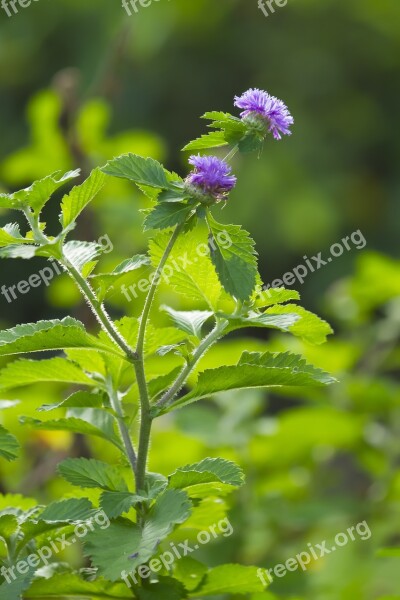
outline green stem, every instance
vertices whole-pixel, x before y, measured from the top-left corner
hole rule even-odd
[[[143,353],[146,327],[153,299],[158,286],[162,271],[176,241],[183,228],[184,222],[175,228],[153,277],[152,283],[146,298],[140,321],[136,351],[139,360],[134,364],[139,392],[141,407],[141,416],[137,464],[136,473],[136,480],[137,492],[144,489],[152,423],[152,416],[145,374]]]
[[[228,321],[224,320],[218,322],[215,327],[202,341],[196,350],[191,360],[183,369],[172,386],[161,398],[156,405],[158,409],[169,405],[176,395],[182,388],[191,372],[199,361],[213,344],[219,339],[229,323]]]
[[[124,418],[125,417],[118,393],[113,386],[111,380],[108,380],[107,384],[108,393],[111,405],[117,416],[119,429],[121,434],[129,461],[133,472],[134,478],[136,477],[136,462],[137,464],[136,454],[132,442],[129,431]]]
[[[68,273],[76,283],[84,296],[98,321],[111,339],[124,353],[131,362],[136,362],[138,359],[137,353],[129,346],[108,315],[103,305],[98,299],[95,293],[89,284],[79,271],[64,255],[62,259],[59,260],[60,264],[65,267]]]

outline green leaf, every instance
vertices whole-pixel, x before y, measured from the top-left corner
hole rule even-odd
[[[192,299],[214,310],[221,295],[222,289],[209,257],[209,250],[206,243],[207,239],[202,229],[198,228],[178,238],[164,268],[164,274],[161,279],[171,286],[174,290],[187,298]],[[171,235],[167,233],[161,233],[150,241],[150,256],[154,269],[158,265]]]
[[[0,516],[0,538],[5,540],[9,540],[10,538],[18,529],[19,524],[16,515],[10,514],[4,514]]]
[[[69,348],[91,348],[119,355],[119,351],[111,345],[105,344],[95,337],[87,333],[82,323],[70,317],[67,317],[62,320],[55,320],[41,321],[34,323],[18,325],[13,328],[0,332],[0,356],[24,353]]]
[[[170,372],[166,374],[153,379],[148,382],[148,386],[149,396],[151,400],[154,400],[160,393],[164,391],[173,384],[178,375],[182,371],[181,367],[177,367]]]
[[[37,518],[38,520],[53,523],[72,523],[86,521],[90,519],[96,512],[93,508],[92,503],[86,498],[72,498],[70,499],[54,502],[47,506]]]
[[[39,248],[38,246],[30,245],[13,244],[4,247],[0,249],[0,258],[16,258],[29,259],[34,257],[38,255]]]
[[[328,323],[309,311],[300,306],[292,304],[288,304],[284,305],[279,305],[268,308],[263,314],[265,315],[279,315],[294,314],[300,317],[289,329],[290,333],[301,338],[306,341],[313,344],[321,344],[325,342],[327,335],[333,333],[332,329]]]
[[[184,522],[190,514],[190,504],[185,493],[180,490],[167,490],[159,496],[145,518],[142,529],[132,522],[122,519],[112,522],[105,533],[97,530],[88,533],[85,539],[85,554],[91,556],[93,564],[99,569],[99,573],[111,581],[117,581],[121,576],[122,571],[130,572],[138,566],[148,561],[157,551],[159,543],[168,536],[176,524]],[[118,554],[115,553],[115,547],[118,547]]]
[[[20,446],[16,438],[6,429],[0,424],[0,456],[4,458],[9,461],[15,460],[19,456]]]
[[[151,158],[146,158],[130,153],[115,158],[107,163],[101,170],[105,173],[112,176],[126,179],[142,185],[163,189],[167,189],[169,185],[166,174],[162,165],[157,161]]]
[[[174,577],[180,581],[189,592],[194,590],[199,587],[200,583],[203,581],[204,577],[208,571],[208,568],[203,564],[194,559],[190,556],[183,557],[174,564]]]
[[[255,245],[249,234],[239,226],[233,225],[222,225],[216,222],[210,214],[207,218],[211,233],[209,242],[210,248],[210,255],[220,281],[227,293],[239,300],[245,301],[250,297],[256,286],[258,276],[256,253],[254,247]],[[222,238],[225,242],[220,242]]]
[[[219,392],[248,388],[256,388],[282,386],[316,386],[332,384],[335,380],[326,373],[309,365],[299,356],[288,353],[281,353],[273,354],[269,353],[261,354],[244,352],[237,366],[225,366],[204,371],[199,374],[198,380],[193,390],[176,401],[176,403],[161,412],[167,412],[172,409],[195,401]]]
[[[258,567],[251,567],[232,564],[229,564],[216,567],[208,571],[203,584],[189,595],[192,597],[214,596],[226,594],[245,594],[261,592],[266,588],[257,576]]]
[[[103,273],[91,275],[90,279],[93,285],[100,293],[101,298],[103,299],[109,289],[115,287],[121,287],[120,284],[125,278],[126,274],[135,271],[137,271],[143,267],[149,267],[151,263],[149,258],[145,255],[137,255],[129,259],[125,260],[121,263],[110,273]]]
[[[24,598],[42,600],[53,597],[58,598],[64,598],[80,600],[84,599],[109,600],[132,600],[132,593],[125,583],[112,583],[101,578],[97,578],[93,581],[88,581],[83,579],[74,573],[59,573],[47,579],[41,577],[34,580],[28,591],[24,593]]]
[[[63,358],[56,358],[41,360],[33,360],[23,359],[7,364],[5,368],[0,371],[0,389],[11,389],[17,387],[36,383],[53,382],[81,384],[93,387],[97,387],[99,383],[89,377],[79,368],[71,362]]]
[[[44,404],[36,410],[41,411],[49,411],[61,408],[85,408],[89,407],[94,408],[102,408],[104,401],[104,393],[98,392],[93,393],[84,391],[80,391],[72,394],[67,398],[59,402],[52,404]]]
[[[193,209],[193,207],[181,202],[164,202],[156,205],[146,217],[144,223],[144,230],[155,229],[164,229],[173,227],[184,222],[189,214]]]
[[[169,478],[169,485],[174,488],[186,488],[194,485],[206,483],[217,482],[228,484],[237,487],[243,485],[244,481],[244,475],[242,470],[233,462],[220,458],[207,458],[199,462],[179,468]]]
[[[202,335],[202,327],[207,320],[214,314],[209,311],[177,311],[165,305],[161,305],[160,310],[167,312],[176,327],[181,330],[195,336],[200,339]]]
[[[129,492],[116,492],[106,491],[101,494],[100,504],[102,509],[109,518],[116,518],[127,512],[134,506],[139,503],[146,501],[146,497],[137,495]]]
[[[61,206],[61,223],[64,229],[69,228],[84,209],[94,198],[104,186],[105,180],[105,175],[98,167],[91,172],[89,177],[80,185],[74,187],[68,195],[64,196]]]
[[[226,145],[229,143],[225,140],[224,131],[214,131],[200,137],[188,143],[181,151],[195,151],[207,149],[217,147],[221,147]]]
[[[160,576],[159,581],[155,583],[151,583],[147,586],[138,588],[135,592],[139,600],[179,600],[186,599],[188,596],[182,583],[170,577]]]
[[[102,248],[99,244],[93,242],[73,241],[69,241],[62,247],[67,258],[80,273],[85,266],[95,260],[101,254]]]
[[[127,486],[118,469],[114,466],[95,459],[77,458],[68,458],[59,464],[57,470],[62,477],[71,484],[77,486],[84,488],[100,488],[106,490],[126,492]]]
[[[229,325],[225,332],[228,333],[241,328],[254,327],[277,329],[286,332],[290,331],[290,329],[299,319],[298,315],[291,313],[282,315],[268,314],[262,314],[250,312],[247,316],[239,317],[232,317],[226,314],[226,317],[229,321]]]
[[[20,422],[25,425],[28,425],[36,429],[43,430],[60,430],[96,436],[108,441],[113,444],[124,453],[123,445],[115,433],[114,426],[114,418],[108,413],[100,409],[89,409],[70,409],[66,418],[44,421],[42,421],[28,417],[20,417]]]
[[[22,244],[31,243],[32,241],[22,237],[19,229],[19,225],[15,223],[11,223],[7,225],[0,229],[0,247],[7,246],[13,244]]]
[[[24,210],[29,207],[33,208],[34,213],[38,215],[51,196],[58,188],[71,179],[80,175],[80,170],[70,171],[60,176],[61,171],[58,171],[40,180],[36,181],[29,187],[9,195],[0,194],[0,208],[4,208],[20,210]]]
[[[284,303],[291,300],[300,300],[300,294],[295,290],[291,290],[283,288],[269,288],[264,290],[262,289],[257,293],[254,306],[257,308],[262,308],[278,304]]]

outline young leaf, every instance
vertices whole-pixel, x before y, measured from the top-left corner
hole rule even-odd
[[[235,463],[221,458],[207,458],[197,463],[179,468],[169,477],[169,486],[176,488],[185,488],[199,484],[205,483],[218,482],[227,484],[238,487],[244,484],[244,476],[243,472]]]
[[[192,210],[192,206],[188,206],[187,204],[180,202],[164,202],[156,205],[146,217],[144,223],[144,230],[155,229],[164,229],[173,227],[184,222]]]
[[[29,240],[22,237],[19,229],[19,225],[15,223],[12,223],[7,225],[0,229],[0,247],[3,247],[14,244],[29,244],[33,240]]]
[[[102,248],[99,244],[93,242],[73,241],[68,241],[63,248],[67,258],[80,273],[85,266],[93,261],[101,254]]]
[[[120,355],[115,347],[102,342],[95,337],[87,333],[82,323],[70,317],[67,317],[62,320],[55,320],[41,321],[34,323],[18,325],[13,328],[0,332],[0,356],[32,352],[70,348],[91,348]]]
[[[0,424],[0,456],[4,458],[9,461],[15,460],[19,456],[20,446],[17,439],[6,429]]]
[[[0,195],[0,208],[4,208],[20,210],[24,210],[29,207],[33,209],[34,213],[38,215],[51,196],[58,188],[71,179],[80,175],[80,169],[74,171],[70,171],[60,176],[61,171],[58,171],[40,180],[36,181],[29,187],[9,195],[3,194]]]
[[[159,309],[168,313],[177,328],[199,338],[202,336],[202,327],[207,320],[214,314],[209,311],[177,311],[163,304]]]
[[[92,387],[96,387],[100,384],[92,379],[73,363],[63,358],[56,357],[51,359],[37,360],[22,359],[9,363],[0,372],[0,389],[10,389],[21,386],[38,383],[51,382],[56,382],[74,384],[81,384]]]
[[[145,518],[142,529],[129,521],[121,520],[112,522],[106,532],[96,530],[89,532],[85,539],[85,553],[92,558],[92,562],[98,569],[100,574],[112,581],[117,581],[120,577],[123,570],[128,572],[145,563],[156,553],[159,543],[168,536],[176,524],[184,522],[190,514],[190,504],[184,491],[169,489],[159,496]],[[118,547],[118,555],[115,554],[115,547]]]
[[[40,411],[49,411],[61,408],[102,408],[104,401],[104,393],[92,393],[84,391],[80,391],[72,394],[67,398],[59,402],[52,404],[44,404],[36,410]]]
[[[161,598],[164,600],[183,600],[187,598],[187,593],[182,583],[172,577],[164,576],[160,576],[157,582],[151,583],[146,587],[141,587],[136,590],[136,593],[138,600],[160,600]]]
[[[162,189],[167,189],[169,185],[166,174],[162,165],[157,161],[151,158],[146,158],[130,153],[115,158],[107,163],[101,170],[105,173],[112,176],[127,179],[141,185]]]
[[[200,137],[188,143],[181,151],[196,151],[219,147],[225,146],[229,143],[225,140],[224,131],[214,131]]]
[[[292,304],[286,304],[267,308],[263,315],[284,315],[291,314],[298,315],[298,320],[288,329],[292,334],[299,337],[312,344],[321,344],[325,342],[328,335],[334,332],[328,323],[309,311],[300,306]]]
[[[81,522],[89,520],[96,512],[91,503],[87,498],[73,498],[54,502],[47,506],[41,514],[37,517],[39,521],[67,523]]]
[[[132,592],[125,583],[112,583],[100,577],[89,581],[81,577],[75,573],[58,573],[49,578],[39,577],[35,578],[25,595],[26,600],[41,600],[47,598],[67,598],[70,600],[80,600],[89,598],[99,600],[133,600]],[[4,598],[4,600],[12,600],[11,596]]]
[[[208,596],[216,596],[228,594],[230,595],[255,593],[264,591],[265,587],[261,581],[257,576],[258,569],[255,567],[243,566],[235,564],[228,564],[216,567],[208,571],[200,588],[196,588],[196,591],[189,595],[194,598]]]
[[[250,297],[257,283],[257,264],[256,253],[254,247],[254,242],[248,233],[239,226],[233,225],[220,225],[210,214],[207,218],[211,233],[209,242],[211,259],[220,281],[227,293],[239,300],[245,301]],[[229,244],[225,243],[229,235]],[[220,242],[223,235],[224,243]]]
[[[197,383],[193,390],[178,400],[171,407],[161,412],[167,412],[173,408],[185,405],[216,393],[231,390],[280,386],[317,386],[330,384],[336,381],[326,373],[309,365],[299,356],[288,353],[280,354],[270,354],[258,355],[255,361],[249,353],[244,353],[238,364],[234,366],[226,366],[207,370],[200,373]]]
[[[147,500],[146,497],[137,495],[129,492],[118,492],[104,491],[101,496],[100,503],[101,508],[109,518],[116,518],[127,512],[134,506]]]
[[[291,300],[300,300],[300,294],[295,290],[291,290],[283,288],[272,288],[270,287],[266,289],[260,289],[257,293],[255,299],[254,308],[263,308],[274,305],[284,303]]]
[[[68,195],[64,196],[61,206],[61,211],[62,211],[60,220],[64,230],[69,228],[84,209],[94,198],[104,186],[105,180],[105,176],[99,168],[95,168],[91,173],[89,177],[80,185],[74,187]]]
[[[127,492],[127,485],[116,467],[95,459],[77,458],[69,458],[59,464],[57,470],[60,475],[67,481],[73,485],[85,488],[101,488],[105,490]]]
[[[91,282],[98,292],[101,299],[103,299],[110,288],[121,287],[121,284],[125,279],[126,274],[136,271],[140,272],[140,276],[144,276],[144,271],[141,267],[150,267],[150,258],[145,255],[137,255],[120,263],[111,273],[103,273],[91,275],[90,278]]]

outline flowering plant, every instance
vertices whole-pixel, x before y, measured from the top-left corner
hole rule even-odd
[[[194,464],[186,464],[170,474],[148,472],[148,459],[153,421],[193,402],[230,390],[284,386],[324,386],[334,381],[328,374],[306,363],[302,357],[290,353],[248,352],[244,344],[238,364],[202,369],[201,361],[210,348],[232,332],[249,327],[278,329],[320,344],[331,331],[329,325],[295,303],[299,293],[281,288],[263,292],[253,239],[240,226],[219,224],[212,211],[228,199],[237,182],[229,162],[236,152],[259,151],[270,132],[276,140],[289,133],[293,120],[284,103],[259,90],[249,90],[234,101],[243,111],[239,117],[218,111],[204,114],[214,131],[186,145],[184,151],[199,152],[229,145],[233,147],[224,160],[214,156],[194,154],[188,159],[192,169],[184,179],[169,171],[154,159],[128,154],[116,157],[62,197],[59,234],[50,236],[42,219],[42,210],[56,189],[77,176],[79,172],[55,173],[18,192],[0,195],[0,207],[24,213],[30,230],[25,236],[14,222],[0,230],[0,257],[28,259],[37,256],[55,261],[72,277],[102,328],[97,335],[88,333],[84,325],[72,317],[19,325],[0,333],[0,355],[5,357],[47,351],[62,351],[63,355],[37,360],[17,359],[0,370],[0,388],[5,389],[41,382],[55,381],[79,386],[79,390],[58,403],[40,407],[46,413],[62,408],[66,411],[63,419],[20,418],[26,426],[44,430],[64,430],[100,438],[120,451],[120,464],[113,464],[90,458],[69,458],[58,465],[58,473],[77,489],[76,496],[43,506],[3,509],[0,514],[0,535],[8,549],[1,568],[0,598],[96,597],[105,598],[172,599],[262,592],[264,588],[253,567],[226,565],[211,568],[186,554],[154,570],[152,564],[180,540],[213,525],[212,501],[224,498],[244,483],[244,474],[238,465],[221,458],[206,458]],[[134,184],[148,197],[151,207],[145,213],[144,230],[152,230],[148,254],[130,257],[108,274],[95,272],[101,248],[98,244],[68,239],[80,215],[106,183],[108,177],[124,178]],[[77,570],[53,560],[46,571],[31,558],[46,538],[52,542],[61,531],[68,540],[79,525],[87,525],[84,543],[85,555],[90,558],[92,568]],[[109,292],[130,276],[137,279],[152,268],[140,317],[112,320],[105,307]],[[167,271],[171,288],[196,304],[196,310],[184,310],[171,306],[157,306],[155,299],[160,281]],[[0,454],[9,461],[18,457],[18,441],[2,427]],[[159,309],[167,313],[171,327],[159,327],[153,317]],[[107,527],[89,527],[100,509],[107,520]],[[127,575],[137,570],[138,574],[126,585]],[[183,258],[188,255],[196,256],[192,262]]]

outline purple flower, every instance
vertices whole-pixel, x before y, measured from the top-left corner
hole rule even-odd
[[[194,166],[194,170],[189,174],[186,181],[191,186],[196,188],[204,194],[215,198],[219,200],[223,199],[233,188],[236,184],[237,178],[231,174],[231,167],[224,161],[214,156],[206,156],[194,155],[189,158],[189,163]]]
[[[271,95],[264,91],[257,89],[250,89],[239,97],[236,95],[234,105],[245,110],[241,114],[242,118],[250,117],[260,115],[269,122],[269,131],[272,132],[274,139],[281,140],[281,133],[285,135],[291,135],[289,127],[295,122],[293,118],[284,102]]]

